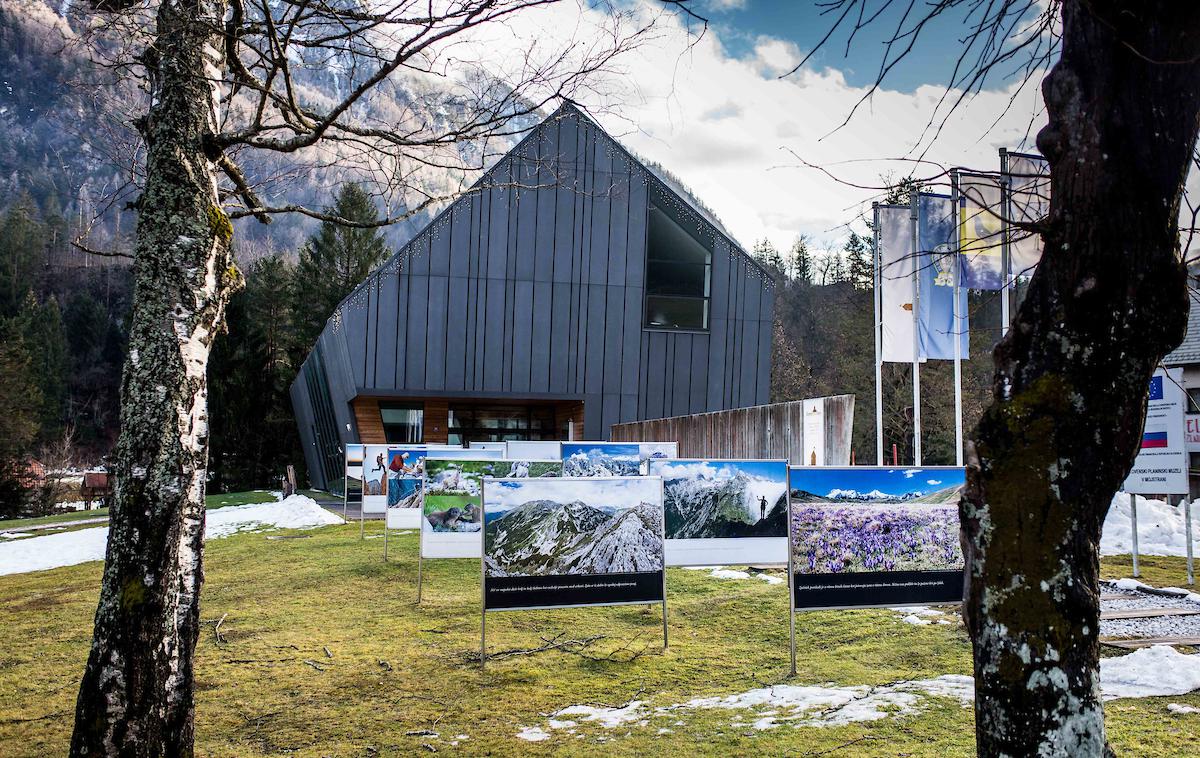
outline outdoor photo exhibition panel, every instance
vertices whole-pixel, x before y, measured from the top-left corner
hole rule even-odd
[[[677,442],[619,442],[583,441],[561,443],[561,456],[564,476],[575,477],[634,476],[645,475],[648,461],[654,459],[667,459],[677,457]]]
[[[388,463],[388,445],[366,444],[364,448],[363,473],[363,493],[361,513],[372,514],[384,514],[387,509]]]
[[[423,446],[392,446],[387,448],[387,460],[386,514],[385,529],[415,529],[419,527],[420,519],[421,485],[423,480],[424,461],[429,451]]]
[[[555,441],[510,440],[504,443],[506,450],[505,457],[514,460],[561,460],[562,456],[561,449],[561,442]]]
[[[483,479],[483,496],[481,664],[486,661],[486,615],[490,611],[662,602],[664,647],[667,642],[662,479],[654,477]]]
[[[348,443],[345,447],[344,483],[343,492],[343,518],[345,517],[348,502],[360,502],[364,491],[363,485],[364,461],[364,445],[355,443]]]
[[[890,607],[915,604],[952,603],[962,601],[964,564],[959,539],[958,501],[965,483],[965,469],[956,467],[795,467],[790,469],[789,540],[789,567],[793,610],[862,607]]]
[[[787,563],[788,464],[787,460],[751,460],[655,459],[648,462],[648,475],[663,478],[666,566],[708,566],[715,565]]]
[[[420,558],[475,558],[480,555],[482,526],[482,481],[484,477],[502,478],[557,477],[561,475],[562,461],[520,461],[487,459],[480,457],[472,459],[446,459],[432,454],[425,462],[425,484],[420,546]]]

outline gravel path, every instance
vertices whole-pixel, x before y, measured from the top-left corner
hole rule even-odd
[[[1100,637],[1200,637],[1200,615],[1168,616],[1134,619],[1100,620]],[[1102,586],[1104,594],[1121,594],[1120,599],[1102,600],[1101,605],[1102,612],[1162,608],[1179,608],[1200,610],[1200,605],[1181,596],[1175,597],[1133,590],[1119,590],[1105,582]]]

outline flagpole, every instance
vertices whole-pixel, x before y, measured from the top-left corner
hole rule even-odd
[[[954,227],[953,276],[953,332],[952,337],[954,341],[954,383],[955,443],[956,465],[963,466],[963,424],[961,364],[962,358],[962,338],[965,331],[960,310],[961,264],[961,219],[958,172],[955,170],[951,172],[951,201]]]
[[[1001,217],[1002,225],[1001,248],[1002,287],[1001,292],[1001,337],[1006,336],[1009,328],[1010,320],[1010,303],[1009,299],[1010,271],[1009,228],[1011,180],[1007,149],[1002,146],[999,151],[1001,170],[1000,180],[1001,200]]]
[[[881,231],[879,222],[878,203],[872,203],[873,221],[873,297],[874,319],[873,323],[875,355],[874,373],[875,377],[875,398],[877,465],[882,466],[884,450],[883,414],[881,375],[882,368],[881,351],[881,294],[882,278],[879,239]]]
[[[919,270],[920,258],[918,254],[919,248],[918,226],[919,214],[919,192],[914,190],[910,197],[910,221],[911,237],[910,256],[912,267],[912,285],[913,341],[913,362],[912,373],[913,395],[913,439],[914,465],[921,466],[921,430],[920,375],[919,365],[920,357],[920,303]]]

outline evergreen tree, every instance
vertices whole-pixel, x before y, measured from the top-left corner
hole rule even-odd
[[[67,340],[57,299],[53,295],[41,304],[31,289],[26,295],[20,311],[14,320],[14,325],[29,353],[31,377],[40,390],[41,400],[38,416],[39,439],[46,441],[57,438],[61,433],[65,418],[67,395]]]
[[[784,261],[778,249],[768,239],[764,238],[757,241],[754,245],[752,251],[753,257],[760,263],[767,268],[778,278],[782,277],[785,273]]]
[[[21,307],[25,294],[36,278],[36,274],[43,259],[45,243],[45,231],[39,220],[34,200],[24,193],[8,210],[0,221],[0,317],[10,317],[16,314]]]
[[[809,284],[813,283],[815,272],[814,264],[807,237],[802,234],[795,239],[790,252],[791,277],[803,284]]]
[[[37,418],[41,401],[41,394],[31,368],[30,353],[16,324],[11,321],[0,323],[0,519],[24,516],[32,495],[27,478],[33,442],[38,430]]]
[[[852,230],[843,249],[846,255],[847,278],[855,286],[861,288],[870,288],[873,283],[873,264],[868,240]]]
[[[279,256],[261,258],[246,270],[246,288],[231,297],[226,316],[228,334],[213,347],[209,401],[211,429],[210,466],[214,491],[252,489],[276,481],[287,463],[302,463],[295,421],[292,414],[288,386],[295,373],[289,360],[293,339],[290,332],[289,290],[294,268]]]
[[[324,221],[318,231],[301,247],[293,288],[293,310],[295,334],[300,349],[305,350],[315,341],[329,316],[349,293],[386,259],[390,252],[379,228],[357,228]],[[378,212],[370,196],[357,184],[350,183],[342,185],[332,208],[327,209],[328,214],[354,223],[370,225],[379,220]]]

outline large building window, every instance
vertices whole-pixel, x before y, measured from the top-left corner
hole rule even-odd
[[[423,441],[423,405],[419,403],[380,403],[380,409],[386,442],[408,444],[419,443]]]
[[[465,405],[450,407],[448,421],[448,443],[453,444],[467,444],[471,442],[519,440],[552,440],[559,439],[555,426],[554,407],[549,405],[521,406],[498,406]]]
[[[653,187],[650,196],[646,258],[645,327],[658,329],[708,330],[709,326],[709,306],[713,239],[711,235],[701,234],[693,220],[686,218],[678,203],[659,187]]]

